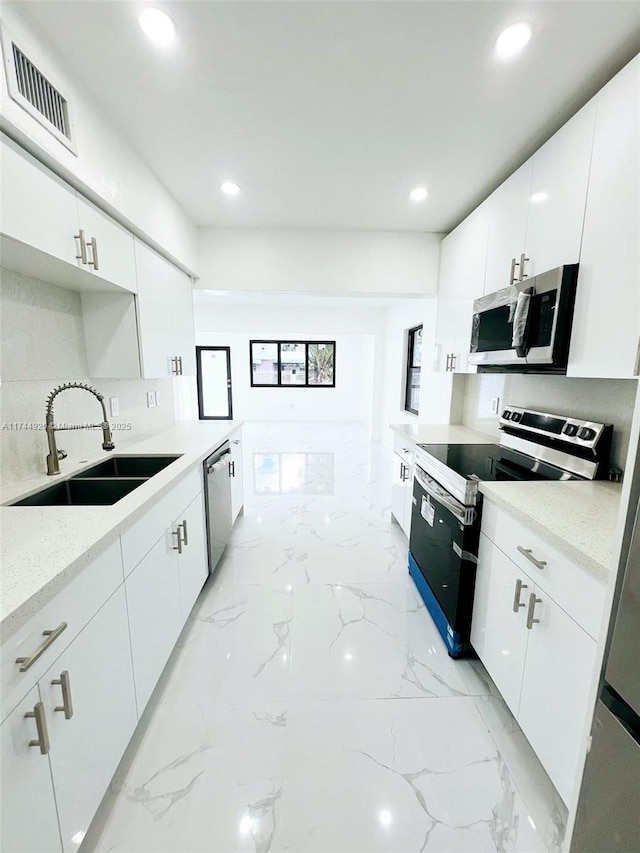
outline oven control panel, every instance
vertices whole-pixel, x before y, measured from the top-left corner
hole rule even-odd
[[[537,435],[555,439],[572,445],[589,449],[594,449],[604,433],[611,430],[611,425],[531,410],[508,405],[502,412],[500,419],[500,428],[515,433]]]

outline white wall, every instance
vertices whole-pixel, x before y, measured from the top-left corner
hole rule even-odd
[[[2,363],[0,458],[3,483],[11,482],[46,472],[47,444],[44,429],[46,397],[55,386],[70,381],[92,382],[88,376],[79,292],[64,289],[0,268],[1,347]],[[110,419],[117,450],[121,437],[139,437],[171,425],[174,419],[173,390],[171,378],[160,380],[99,380],[98,389],[106,397],[117,396],[120,404],[120,416]],[[101,410],[97,400],[85,392],[72,390],[62,393],[55,401],[56,422],[82,423],[101,422]],[[102,433],[98,430],[78,430],[58,433],[58,445],[69,453],[67,465],[101,449]],[[161,407],[149,409],[145,406],[147,390],[160,390]]]
[[[122,139],[112,125],[96,110],[78,82],[64,72],[64,59],[53,55],[33,32],[21,15],[18,4],[3,5],[2,20],[23,50],[67,97],[71,106],[78,153],[77,157],[59,142],[41,125],[9,97],[3,68],[0,92],[0,127],[63,177],[129,227],[188,270],[197,272],[197,230],[187,215],[145,163]]]
[[[436,294],[441,235],[428,233],[295,230],[279,229],[209,229],[200,231],[200,279],[197,286],[203,289],[226,291],[265,291],[351,294],[425,295]]]
[[[353,305],[324,305],[322,299],[309,302],[293,297],[288,301],[297,303],[287,305],[287,300],[248,299],[241,304],[231,304],[223,297],[216,297],[196,291],[194,295],[196,338],[197,345],[229,346],[231,350],[233,405],[234,418],[249,420],[297,420],[358,421],[364,423],[372,432],[380,430],[379,408],[374,410],[374,401],[382,398],[374,387],[375,361],[383,340],[384,308]],[[255,388],[250,386],[250,362],[249,343],[251,339],[297,340],[312,339],[336,340],[336,388]]]

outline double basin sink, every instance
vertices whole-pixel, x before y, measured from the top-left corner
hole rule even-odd
[[[95,505],[112,505],[181,457],[177,456],[113,456],[81,472],[66,480],[55,484],[12,504],[12,506],[45,506],[68,505],[86,506]]]

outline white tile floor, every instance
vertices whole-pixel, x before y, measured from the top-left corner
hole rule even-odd
[[[363,428],[350,424],[255,424],[244,427],[245,507],[220,568],[205,588],[81,850],[85,853],[161,853],[237,853],[311,853],[534,853],[560,850],[566,811],[480,663],[450,659],[407,573],[407,540],[390,517],[390,452],[368,441]]]

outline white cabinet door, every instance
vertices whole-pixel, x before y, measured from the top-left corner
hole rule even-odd
[[[489,232],[489,206],[486,201],[473,211],[462,223],[442,240],[441,249],[438,295],[439,299],[445,298],[458,299],[474,299],[483,296]]]
[[[393,458],[392,492],[391,505],[391,512],[406,535],[408,528],[406,514],[407,505],[406,496],[406,484],[410,469],[403,457],[400,454],[394,453]]]
[[[124,290],[136,293],[137,287],[133,235],[121,226],[105,213],[83,197],[78,194],[78,217],[87,245],[87,264],[85,268],[92,271],[97,276],[115,284]]]
[[[180,270],[168,264],[168,297],[171,307],[171,311],[173,338],[173,347],[171,355],[180,357],[182,375],[196,375],[194,321],[192,287],[191,279]]]
[[[2,809],[0,825],[0,849],[9,853],[58,853],[62,850],[48,755],[42,754],[39,747],[29,746],[29,742],[38,738],[35,718],[25,718],[25,713],[32,713],[40,700],[38,689],[34,687],[0,726],[0,762]],[[50,718],[45,714],[45,724],[50,724]]]
[[[596,106],[595,99],[590,102],[571,119],[544,145],[533,156],[530,199],[527,224],[525,274],[530,277],[565,264],[573,264],[579,262],[594,131]]]
[[[242,441],[241,436],[230,440],[231,456],[230,472],[231,480],[231,500],[232,522],[234,524],[243,506],[243,466]]]
[[[175,526],[181,525],[181,551],[178,558],[181,612],[182,625],[184,624],[207,578],[208,569],[204,501],[203,493],[200,493],[191,503],[176,521]]]
[[[485,536],[481,535],[478,559],[478,570],[472,620],[471,643],[514,715],[518,715],[528,635],[525,627],[527,594],[533,586],[526,576],[518,571],[508,558]]]
[[[528,610],[530,594],[536,597],[534,618],[540,620],[522,633],[529,634],[518,720],[523,730],[565,803],[571,803],[578,762],[584,745],[582,741],[586,717],[590,710],[588,704],[595,664],[596,644],[564,611],[537,588],[527,591]]]
[[[436,332],[436,353],[434,367],[435,372],[448,372],[459,373],[476,372],[476,366],[468,364],[473,311],[473,299],[439,299]]]
[[[179,580],[177,560],[176,535],[169,529],[125,580],[138,714],[140,717],[172,650],[182,627]]]
[[[527,218],[530,192],[532,163],[531,158],[507,179],[488,199],[490,221],[485,281],[485,292],[489,293],[509,286],[512,258],[519,262],[521,253],[525,252]],[[520,271],[516,266],[516,277]]]
[[[636,57],[596,97],[596,124],[587,199],[576,301],[567,375],[577,377],[628,378],[638,373],[638,350],[640,330],[640,162],[638,155],[640,148],[640,58]]]
[[[124,586],[122,584],[40,681],[40,690],[48,721],[51,746],[50,759],[64,853],[72,853],[78,848],[78,834],[86,831],[108,786],[137,723],[137,718]]]
[[[163,258],[145,245],[135,240],[135,252],[137,275],[138,326],[141,363],[144,378],[162,378],[171,375],[171,364],[170,360],[173,355],[173,333],[168,278],[169,265]]]
[[[79,234],[77,199],[76,193],[70,187],[12,142],[3,138],[0,147],[2,179],[1,210],[0,230],[3,234],[75,266],[82,266],[81,261],[76,259],[79,249],[79,242],[75,235]]]

